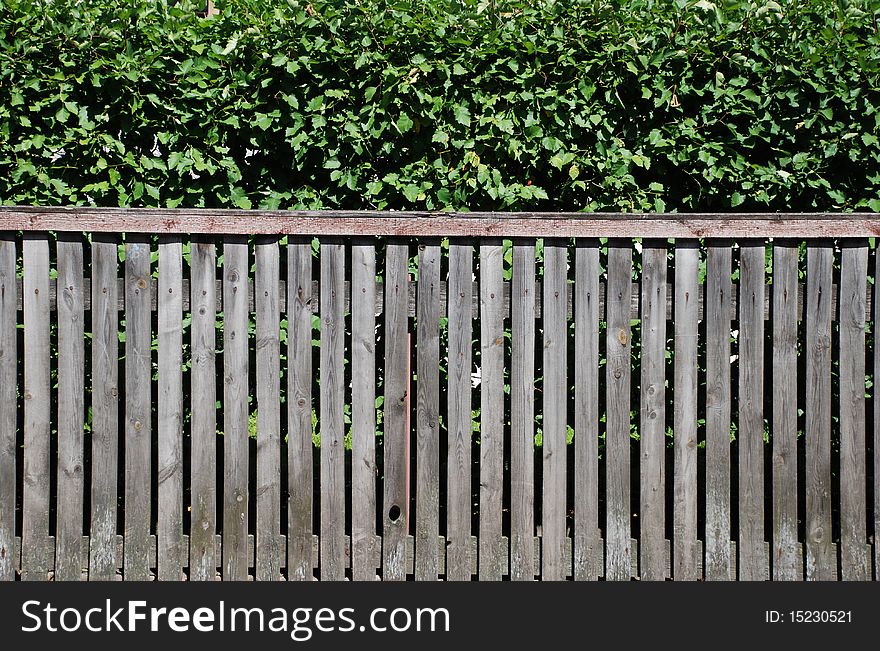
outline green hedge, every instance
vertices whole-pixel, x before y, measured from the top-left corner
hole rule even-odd
[[[218,0],[219,16],[201,19],[192,4],[146,0],[4,1],[0,16],[0,202],[7,204],[503,210],[880,210],[880,46],[878,1],[584,0],[516,2],[481,0],[322,1]]]

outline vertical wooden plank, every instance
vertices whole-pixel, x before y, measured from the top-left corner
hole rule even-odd
[[[321,273],[320,286],[320,306],[321,326],[320,349],[320,416],[319,427],[321,439],[320,451],[321,463],[320,566],[322,580],[343,581],[345,573],[345,486],[343,438],[344,434],[343,412],[344,408],[344,377],[343,372],[345,328],[343,308],[344,304],[345,252],[341,241],[328,239],[322,241],[320,252]]]
[[[190,306],[192,317],[190,341],[192,361],[191,376],[191,477],[192,507],[190,527],[189,579],[193,581],[214,581],[217,569],[217,561],[215,552],[217,476],[216,444],[217,430],[216,403],[217,399],[215,351],[216,301],[216,255],[214,242],[205,236],[192,239],[190,254]]]
[[[150,294],[151,278],[149,236],[130,235],[126,237],[125,278],[125,464],[124,556],[123,573],[125,580],[146,581],[150,575],[149,544],[151,512],[151,383],[152,379]]]
[[[15,579],[14,555],[16,526],[16,439],[17,429],[16,421],[17,401],[17,326],[16,245],[13,233],[1,233],[0,238],[0,581],[11,581]]]
[[[158,553],[158,579],[180,581],[183,561],[182,550],[182,501],[183,479],[182,432],[183,399],[182,390],[182,246],[180,237],[175,235],[160,237],[159,250],[158,314],[158,489],[159,512],[157,528],[157,544],[162,553]]]
[[[55,581],[79,581],[84,567],[82,553],[84,487],[84,372],[83,253],[82,235],[59,233],[57,244],[58,298],[57,302],[58,344],[58,404],[65,407],[58,412],[58,446]]]
[[[674,341],[674,474],[673,577],[677,580],[697,580],[701,578],[698,568],[699,549],[697,539],[698,516],[697,453],[697,385],[697,362],[699,315],[698,281],[699,243],[694,240],[677,240],[675,252]]]
[[[731,277],[732,254],[729,244],[715,240],[708,247],[705,299],[706,339],[706,459],[705,576],[706,580],[729,580],[731,567],[730,524],[730,444],[731,424],[730,325],[732,288]]]
[[[407,396],[410,386],[408,367],[409,356],[407,303],[408,299],[408,243],[404,240],[388,240],[386,245],[385,290],[385,372],[384,421],[385,429],[383,439],[384,460],[383,533],[383,580],[406,580],[406,539],[408,531],[407,504],[407,447],[408,403]]]
[[[352,366],[352,578],[356,581],[374,580],[376,575],[374,550],[376,534],[376,490],[377,468],[375,452],[376,426],[376,363],[375,359],[376,331],[376,255],[374,239],[356,239],[352,247],[351,305],[352,341],[351,361]]]
[[[106,581],[115,578],[116,562],[117,470],[118,466],[118,331],[117,236],[113,234],[93,234],[92,239],[91,299],[92,321],[92,453],[91,472],[92,476],[89,581]]]
[[[535,343],[535,296],[536,282],[535,245],[533,240],[515,240],[513,244],[511,310],[511,440],[510,575],[512,580],[531,581],[535,579],[534,547],[535,533],[534,510],[534,444],[535,428],[534,389]]]
[[[449,249],[448,302],[448,387],[447,488],[446,579],[456,581],[467,581],[471,579],[471,484],[472,398],[472,344],[473,244],[468,238],[451,241]]]
[[[248,528],[248,446],[248,377],[249,371],[248,348],[248,277],[249,269],[247,240],[243,237],[226,236],[223,247],[224,375],[224,439],[223,443],[224,471],[223,544],[222,549],[223,581],[242,581],[248,578],[247,538]]]
[[[875,263],[874,270],[873,309],[874,375],[873,398],[874,405],[873,460],[873,471],[874,483],[873,487],[874,507],[873,547],[874,555],[874,580],[880,581],[880,272],[880,247],[875,247],[874,259]]]
[[[811,241],[807,250],[806,358],[805,420],[806,452],[806,579],[811,580],[833,580],[837,578],[837,563],[832,550],[831,503],[831,323],[833,255],[832,243],[825,241]]]
[[[280,258],[277,237],[259,238],[256,244],[255,298],[256,318],[257,470],[257,494],[256,567],[255,578],[261,581],[277,581],[280,575],[281,561],[280,534],[280,436],[280,312],[279,302]]]
[[[25,369],[24,376],[24,478],[22,512],[22,580],[46,581],[49,564],[48,553],[50,482],[50,411],[49,280],[49,256],[48,235],[44,233],[25,233],[23,245],[23,260],[24,280],[23,285]]]
[[[566,472],[567,378],[567,248],[565,240],[547,239],[544,244],[543,309],[543,428],[542,455],[543,459],[542,518],[542,580],[554,581],[565,580],[570,568],[565,552],[566,532]]]
[[[503,384],[504,350],[502,242],[493,238],[482,239],[480,246],[480,317],[481,321],[480,390],[480,423],[479,580],[500,580],[502,575],[502,552],[501,548],[502,522],[504,410]]]
[[[663,581],[666,576],[665,503],[665,385],[667,259],[665,240],[648,240],[643,243],[642,258],[641,334],[640,443],[640,576],[642,580]]]
[[[417,303],[417,450],[416,491],[415,579],[425,581],[436,581],[439,574],[439,428],[439,330],[440,308],[440,245],[432,240],[419,244],[419,273]]]
[[[871,578],[866,551],[866,458],[865,435],[865,331],[868,248],[864,238],[841,241],[841,263],[838,313],[840,336],[840,358],[839,362],[840,382],[840,509],[841,534],[840,543],[841,579],[847,581],[863,581]]]
[[[798,246],[796,242],[778,240],[774,243],[773,256],[772,309],[773,343],[773,427],[772,431],[773,523],[772,562],[774,580],[799,580],[802,574],[802,564],[798,552],[798,530],[797,407],[797,360]]]
[[[628,581],[632,576],[631,560],[630,445],[631,336],[630,325],[632,254],[631,241],[614,239],[608,242],[607,288],[606,295],[607,328],[606,399],[606,491],[607,497],[606,516],[606,559],[605,576],[607,580]]]
[[[575,328],[575,438],[575,483],[574,580],[595,580],[602,572],[602,550],[600,545],[598,504],[599,498],[598,436],[599,416],[599,246],[597,241],[581,239],[576,243],[574,312]]]
[[[311,580],[313,576],[312,557],[313,509],[312,366],[312,247],[309,238],[290,238],[288,245],[288,295],[287,306],[288,328],[288,502],[288,556],[287,567],[289,580]]]
[[[738,575],[741,580],[758,581],[765,577],[767,560],[764,544],[764,423],[763,413],[764,341],[764,287],[765,245],[763,240],[749,240],[740,244],[739,331],[739,420],[738,424],[739,506]]]

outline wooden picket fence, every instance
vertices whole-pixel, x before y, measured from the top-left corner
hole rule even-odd
[[[880,513],[880,393],[870,381],[880,364],[873,323],[878,215],[676,215],[377,213],[0,207],[0,579],[320,580],[445,580],[814,579],[876,579]]]

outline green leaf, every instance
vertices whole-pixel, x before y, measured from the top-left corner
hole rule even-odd
[[[402,113],[397,121],[396,125],[400,133],[405,133],[412,129],[414,125],[412,120],[406,113]]]
[[[470,126],[471,122],[471,115],[469,110],[467,107],[459,105],[455,107],[454,111],[454,115],[456,122],[466,127]]]

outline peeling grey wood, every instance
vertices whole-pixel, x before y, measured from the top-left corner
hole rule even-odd
[[[15,579],[14,539],[16,530],[16,483],[17,471],[16,464],[17,372],[18,355],[17,344],[17,317],[16,308],[17,290],[15,281],[17,255],[14,233],[0,233],[0,581],[11,581]]]

